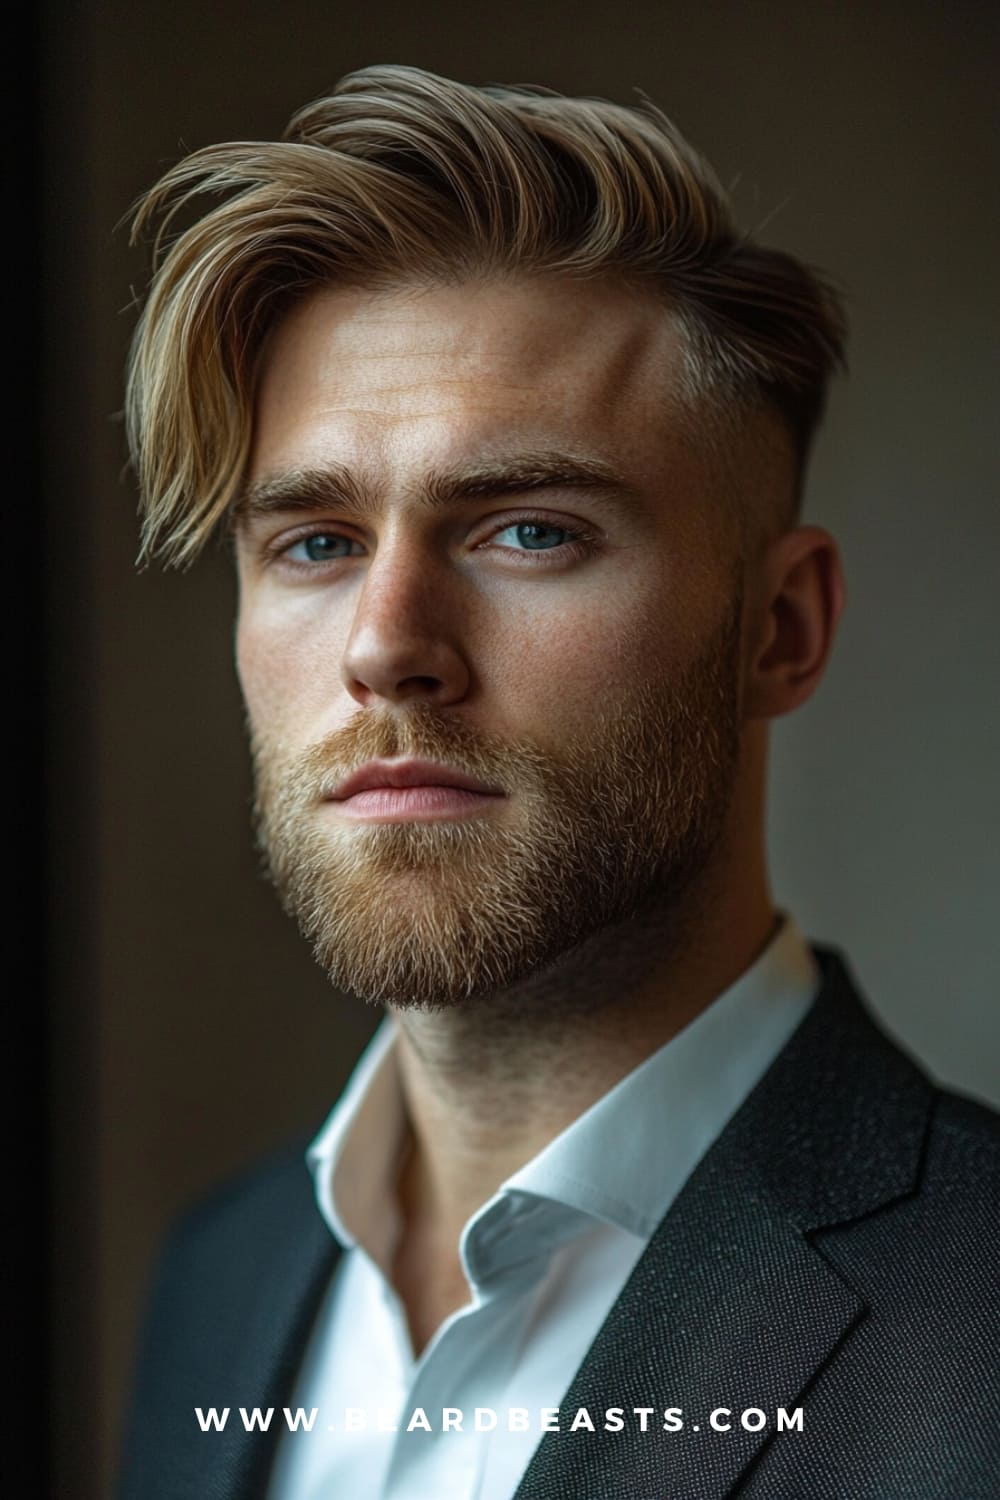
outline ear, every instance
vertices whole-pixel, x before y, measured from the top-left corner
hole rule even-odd
[[[770,719],[788,713],[809,698],[822,677],[847,596],[838,544],[824,528],[802,525],[769,543],[758,565],[752,632],[747,642],[744,717]]]

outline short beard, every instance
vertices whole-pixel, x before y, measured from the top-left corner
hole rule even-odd
[[[533,741],[491,737],[419,699],[398,713],[364,710],[329,738],[294,756],[253,735],[256,833],[266,872],[334,986],[367,1002],[399,1008],[441,1009],[500,995],[551,969],[600,931],[654,913],[666,932],[710,862],[724,831],[740,750],[739,676],[741,603],[739,598],[699,659],[673,684],[643,682],[616,705],[596,705],[593,735],[576,739],[558,756]],[[493,814],[450,821],[347,824],[324,801],[341,779],[370,759],[404,755],[445,762],[509,794]]]

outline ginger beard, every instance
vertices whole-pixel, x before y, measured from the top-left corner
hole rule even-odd
[[[401,711],[364,710],[320,743],[294,755],[252,731],[257,839],[270,877],[287,912],[293,916],[334,986],[370,1003],[405,1008],[442,1008],[511,990],[611,924],[654,910],[663,916],[664,931],[709,863],[725,824],[740,750],[739,673],[741,603],[739,597],[705,650],[674,682],[640,683],[614,704],[596,704],[590,734],[576,736],[560,754],[534,741],[492,737],[418,699]],[[340,819],[329,794],[347,775],[371,759],[401,756],[444,762],[506,792],[483,816],[424,822],[368,823]]]

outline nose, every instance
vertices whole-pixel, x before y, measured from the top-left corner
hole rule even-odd
[[[342,677],[347,690],[360,705],[370,706],[374,699],[396,704],[419,697],[438,707],[460,701],[468,692],[471,675],[458,635],[458,614],[452,584],[427,547],[416,544],[411,538],[382,546],[366,572],[342,661]]]

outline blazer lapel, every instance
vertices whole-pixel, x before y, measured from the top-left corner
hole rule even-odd
[[[874,1025],[835,950],[813,947],[824,976],[820,994],[801,1026],[699,1165],[650,1241],[560,1404],[562,1432],[545,1435],[521,1481],[514,1500],[601,1500],[627,1495],[633,1500],[718,1500],[730,1494],[748,1467],[775,1436],[778,1407],[793,1412],[814,1376],[865,1315],[865,1305],[810,1241],[811,1232],[867,1213],[913,1188],[927,1116],[930,1085]],[[624,1408],[625,1429],[618,1434],[602,1431],[608,1407]],[[586,1408],[598,1431],[566,1431],[577,1409]],[[752,1432],[741,1425],[741,1414],[750,1407],[766,1413],[766,1425]],[[678,1432],[663,1431],[663,1409],[682,1408],[684,1427]],[[713,1431],[708,1418],[718,1408],[729,1408],[729,1432]],[[654,1407],[644,1434],[632,1408]]]
[[[273,1408],[280,1417],[280,1408],[288,1403],[318,1306],[340,1255],[340,1248],[314,1210],[301,1224],[286,1224],[286,1233],[272,1238],[261,1256],[252,1244],[244,1246],[244,1270],[234,1261],[234,1277],[246,1276],[248,1281],[244,1321],[234,1363],[228,1363],[212,1390],[241,1391],[248,1410]],[[193,1440],[200,1443],[197,1482],[190,1492],[192,1500],[257,1500],[264,1495],[283,1423],[272,1420],[268,1431],[246,1431],[239,1410],[242,1400],[234,1398],[225,1432],[207,1440],[198,1430]]]

